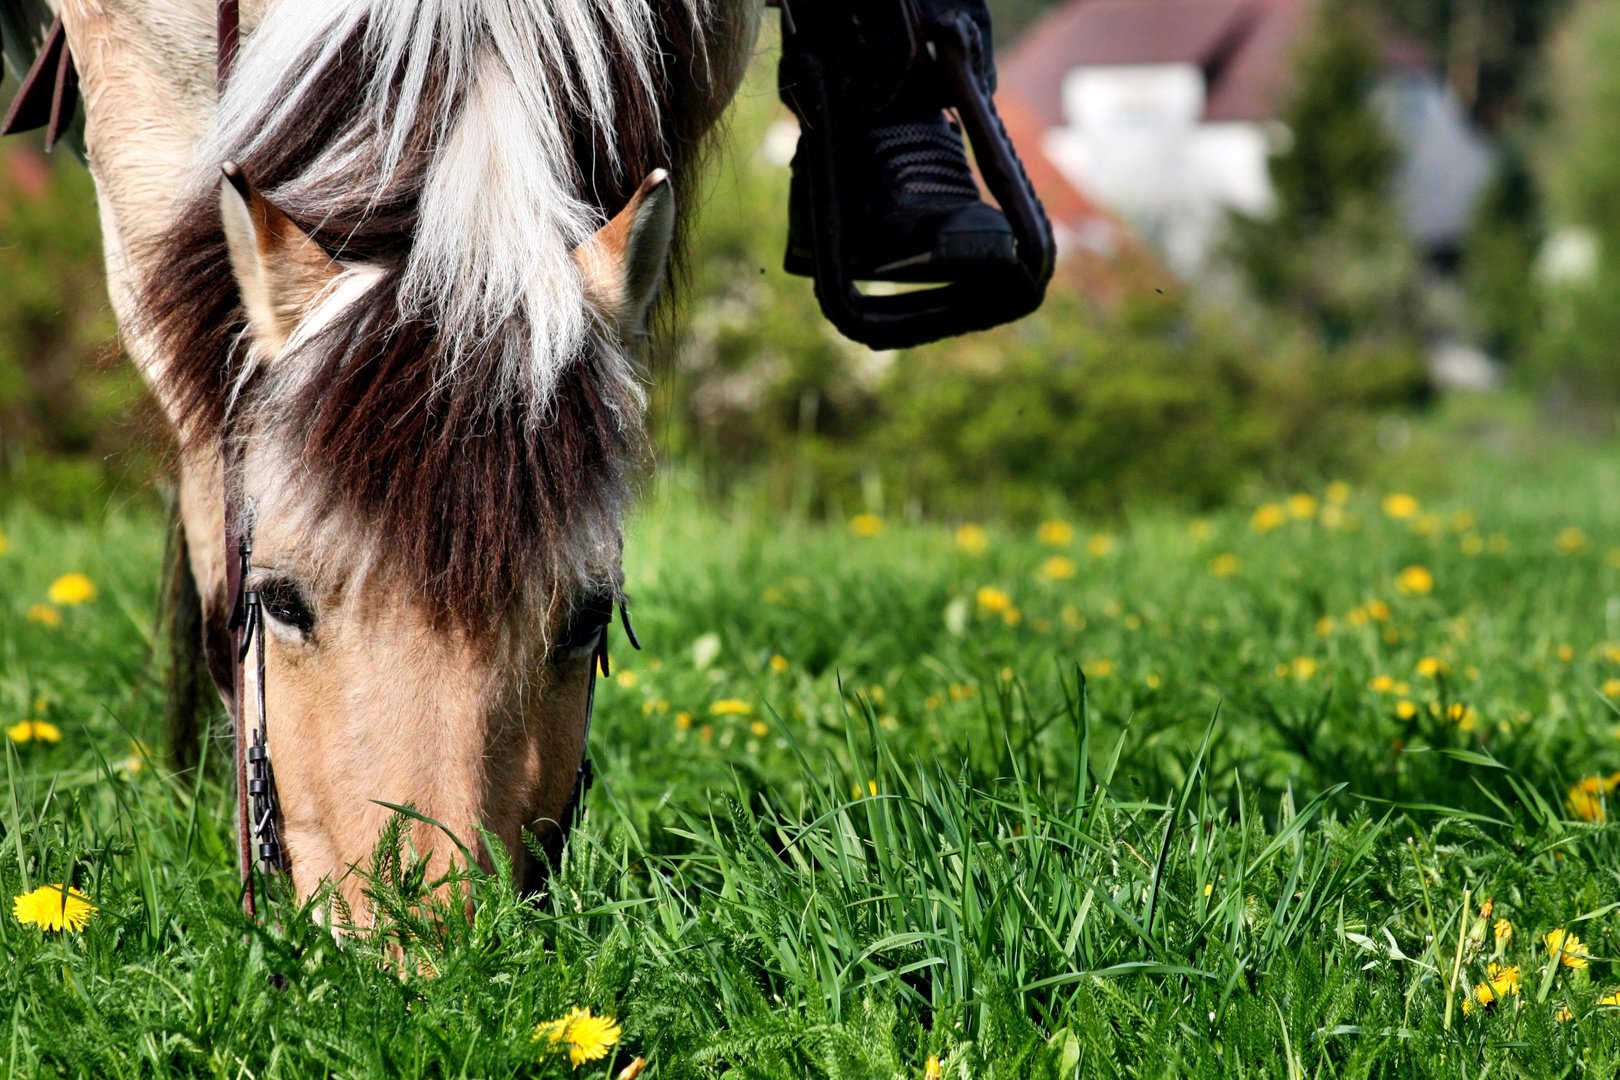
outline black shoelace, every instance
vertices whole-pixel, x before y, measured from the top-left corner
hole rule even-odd
[[[886,186],[893,192],[910,195],[948,195],[978,200],[979,192],[966,159],[960,134],[943,121],[906,123],[872,129],[868,134],[872,151],[882,169]]]

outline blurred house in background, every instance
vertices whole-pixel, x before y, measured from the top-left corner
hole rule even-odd
[[[1219,243],[1228,211],[1263,217],[1273,203],[1267,156],[1286,147],[1293,135],[1279,119],[1293,89],[1296,50],[1311,24],[1312,0],[1070,0],[1039,21],[1001,61],[998,102],[1004,112],[1029,118],[1015,135],[1025,160],[1044,157],[1079,192],[1124,218],[1179,274],[1195,277]],[[1492,166],[1492,155],[1424,48],[1401,37],[1386,34],[1381,42],[1384,71],[1376,98],[1402,156],[1396,182],[1407,230],[1429,254],[1445,259],[1455,253]]]

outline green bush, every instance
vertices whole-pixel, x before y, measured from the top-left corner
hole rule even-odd
[[[1107,511],[1141,499],[1171,497],[1199,506],[1225,502],[1251,481],[1290,482],[1332,472],[1354,474],[1370,447],[1373,413],[1422,399],[1425,385],[1418,355],[1406,336],[1359,333],[1328,350],[1310,320],[1257,313],[1250,326],[1204,311],[1188,297],[1138,287],[1117,303],[1094,302],[1061,267],[1042,310],[1019,324],[900,353],[876,353],[841,339],[820,314],[809,283],[780,271],[789,173],[760,148],[786,140],[768,58],[755,70],[734,111],[731,144],[693,236],[691,291],[664,384],[654,397],[663,451],[690,466],[713,492],[744,483],[762,489],[769,501],[808,514],[890,509],[924,514],[1003,513],[1029,517],[1054,501]],[[1361,259],[1365,307],[1387,308],[1382,267]]]

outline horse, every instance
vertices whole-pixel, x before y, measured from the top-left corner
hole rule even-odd
[[[123,343],[175,435],[180,571],[200,619],[191,640],[222,688],[243,677],[262,696],[284,862],[300,901],[328,890],[363,918],[363,869],[395,805],[414,808],[408,840],[438,874],[457,865],[451,832],[487,870],[497,855],[478,839],[495,837],[532,888],[548,869],[523,834],[554,835],[572,803],[603,627],[623,598],[621,514],[646,455],[640,353],[704,154],[752,52],[760,14],[753,0],[242,0],[239,53],[218,86],[214,0],[51,0],[81,85],[84,155],[96,182],[108,284]],[[243,586],[258,598],[260,665],[238,673],[226,516],[232,506],[251,519],[251,563]],[[48,13],[38,0],[0,0],[0,14],[39,37]]]

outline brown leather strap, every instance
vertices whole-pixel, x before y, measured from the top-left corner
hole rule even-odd
[[[51,25],[41,48],[0,124],[0,136],[46,127],[45,150],[52,150],[72,122],[78,103],[78,76],[67,42],[62,20],[59,14]]]
[[[220,92],[224,89],[238,52],[240,31],[239,0],[217,0],[216,14],[217,18],[217,85]]]

